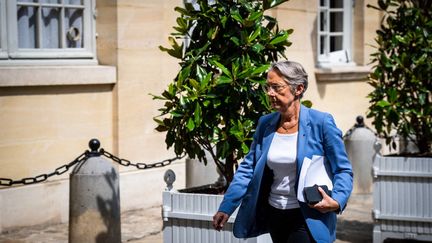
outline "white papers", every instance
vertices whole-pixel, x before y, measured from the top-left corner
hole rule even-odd
[[[333,185],[324,165],[324,157],[315,155],[310,159],[305,156],[302,166],[299,179],[298,188],[297,199],[302,202],[305,202],[303,191],[304,187],[314,186],[315,184],[320,185],[326,185],[330,191],[333,189]]]

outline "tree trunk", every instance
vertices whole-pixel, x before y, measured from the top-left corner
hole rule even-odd
[[[235,158],[234,154],[231,154],[226,158],[224,168],[225,171],[224,176],[227,182],[227,187],[229,186],[233,179],[234,174],[235,170],[235,166],[237,165],[237,161]]]

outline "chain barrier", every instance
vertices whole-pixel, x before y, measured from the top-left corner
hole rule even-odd
[[[56,169],[51,173],[47,174],[42,174],[35,177],[32,177],[24,178],[20,180],[15,180],[4,178],[0,178],[0,186],[10,186],[18,184],[28,185],[42,182],[46,180],[51,176],[64,174],[66,172],[72,167],[88,158],[88,151],[86,151],[71,162],[67,164],[61,166]]]
[[[162,161],[150,164],[142,163],[133,163],[130,161],[126,159],[122,159],[106,151],[102,148],[101,148],[99,152],[102,155],[106,157],[123,166],[134,166],[138,169],[148,169],[162,167],[170,165],[173,161],[180,159],[181,159],[186,156],[185,155],[181,156],[178,156],[170,159],[166,159]]]
[[[64,174],[66,172],[72,167],[85,161],[90,157],[95,156],[104,156],[119,164],[123,166],[134,166],[138,169],[148,169],[162,167],[170,165],[173,161],[181,159],[187,155],[178,156],[170,159],[166,159],[162,161],[150,164],[142,163],[134,163],[126,159],[122,159],[106,151],[102,147],[98,152],[97,150],[99,146],[99,141],[92,140],[89,143],[92,151],[86,151],[80,155],[70,163],[61,166],[56,169],[52,172],[48,174],[41,174],[35,177],[30,177],[19,180],[14,180],[6,178],[0,178],[0,186],[10,186],[20,184],[26,185],[39,183],[47,180],[51,176]]]

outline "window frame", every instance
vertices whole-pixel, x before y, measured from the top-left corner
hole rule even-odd
[[[330,0],[324,0],[324,7],[321,6],[320,0],[316,1],[318,6],[317,19],[317,64],[319,67],[336,66],[350,66],[354,65],[352,58],[352,32],[353,26],[353,0],[343,0],[343,8],[334,8],[330,9]],[[343,15],[342,14],[343,23],[341,32],[330,32],[330,13],[334,11],[342,11]],[[330,52],[330,36],[342,36],[342,50]],[[322,52],[321,45],[321,38],[323,35],[326,39],[326,43]],[[321,12],[325,12],[324,13],[326,20],[321,19]],[[324,21],[324,29],[325,30],[321,31],[321,23]]]
[[[41,60],[61,60],[61,62],[66,62],[63,60],[72,60],[76,59],[81,60],[96,60],[96,50],[95,43],[96,45],[95,16],[95,0],[83,0],[83,21],[82,26],[84,32],[82,36],[84,45],[84,48],[18,48],[18,23],[17,12],[18,0],[8,0],[6,3],[6,10],[7,8],[6,18],[3,17],[4,13],[0,13],[2,18],[6,20],[7,34],[3,33],[3,27],[2,30],[2,41],[6,35],[6,51],[7,57],[0,56],[0,59],[6,59],[7,61],[24,60],[40,61]],[[50,4],[35,3],[34,5],[38,7],[50,5]],[[56,4],[64,7],[72,5],[64,4],[64,1],[62,0],[60,4]]]
[[[8,53],[7,36],[7,32],[6,17],[7,19],[6,12],[7,14],[6,7],[6,1],[0,1],[0,60],[3,59],[7,59],[8,57]]]

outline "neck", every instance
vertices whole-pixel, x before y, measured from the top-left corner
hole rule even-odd
[[[300,104],[299,100],[297,100],[291,104],[284,112],[281,112],[281,122],[287,122],[298,121],[300,112]]]
[[[289,107],[288,107],[287,111],[283,113],[281,113],[281,117],[279,127],[277,131],[281,133],[294,133],[298,131],[298,127],[300,110],[300,103],[298,102],[297,104],[293,103],[294,104]]]

